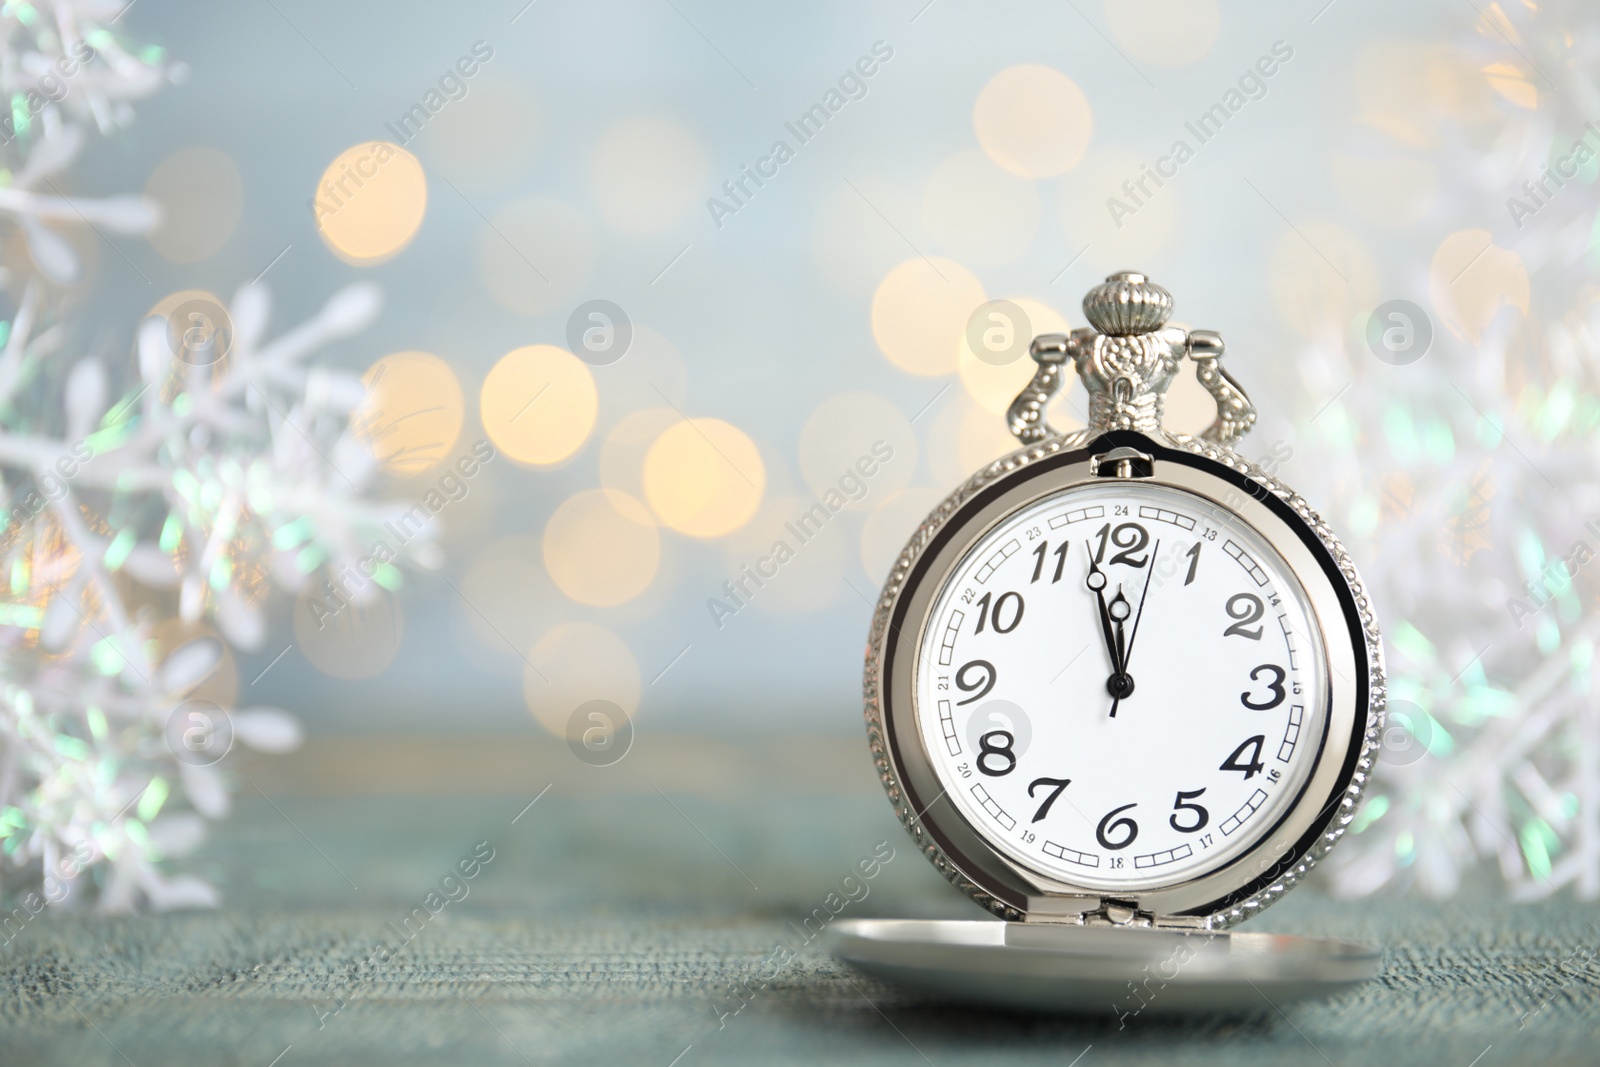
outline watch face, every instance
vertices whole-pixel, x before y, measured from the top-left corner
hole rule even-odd
[[[1239,516],[1183,489],[1146,482],[1119,480],[1068,488],[1013,513],[977,541],[944,577],[918,642],[914,681],[917,729],[945,794],[975,831],[1015,863],[1053,879],[1095,891],[1138,890],[1174,885],[1218,869],[1252,848],[1295,806],[1315,765],[1328,724],[1325,654],[1308,596],[1283,558]]]

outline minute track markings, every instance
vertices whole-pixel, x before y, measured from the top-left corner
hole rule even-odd
[[[1296,704],[1291,706],[1289,714],[1289,720],[1285,730],[1284,739],[1280,747],[1277,760],[1288,765],[1292,757],[1294,749],[1297,743],[1304,712],[1303,705]]]
[[[1048,527],[1053,530],[1069,524],[1090,519],[1104,518],[1104,507],[1096,505],[1086,508],[1074,509],[1050,518],[1048,522]]]
[[[1082,305],[1090,327],[1036,338],[1030,352],[1039,369],[1007,411],[1007,425],[1024,447],[974,473],[918,525],[885,585],[870,633],[864,689],[871,746],[892,803],[910,788],[939,783],[958,804],[932,816],[922,851],[968,895],[1006,921],[1052,917],[1082,921],[1123,918],[1109,903],[1128,904],[1153,925],[1224,929],[1271,903],[1333,846],[1332,810],[1360,799],[1384,682],[1380,638],[1349,556],[1308,503],[1234,449],[1257,415],[1242,387],[1221,369],[1221,337],[1169,324],[1172,296],[1140,274],[1123,271],[1090,292]],[[1201,438],[1163,430],[1159,397],[1188,364],[1216,402],[1217,418]],[[1054,550],[1067,535],[1097,547],[1104,599],[1118,613],[1107,641],[1097,592],[1056,579]],[[1050,398],[1071,379],[1082,383],[1090,396],[1086,428],[1059,435],[1042,417]],[[1138,713],[1103,715],[1100,691],[1109,671],[1139,674]],[[1243,588],[1263,605],[1254,640],[1221,632],[1235,622],[1221,607]],[[965,620],[947,668],[934,665],[949,610],[964,591]],[[989,742],[981,793],[1016,822],[1009,832],[980,803],[973,757],[983,734]],[[950,757],[933,703],[946,696],[964,756]],[[1005,567],[1004,544],[1019,538],[1021,562]],[[972,616],[985,589],[992,589],[981,626]],[[958,694],[953,669],[973,663]],[[1045,903],[1053,888],[1070,891],[1064,902]],[[1059,804],[1039,812],[1060,781]],[[1224,554],[1239,562],[1242,576],[1221,564]],[[1095,848],[1097,828],[1113,851]],[[1158,533],[1162,555],[1145,552]]]
[[[942,698],[938,700],[938,706],[942,732],[946,742],[947,749],[952,757],[959,757],[962,753],[962,748],[955,728],[950,699]]]
[[[1100,867],[1100,855],[1093,853],[1080,852],[1052,841],[1047,840],[1040,849],[1042,853],[1082,866],[1096,868]]]
[[[1182,844],[1173,848],[1159,852],[1134,856],[1134,866],[1141,869],[1160,866],[1193,856],[1193,849],[1187,844]]]
[[[1015,828],[1016,822],[989,794],[980,782],[974,782],[971,788],[972,793],[977,797],[983,807],[995,820],[999,824],[1009,831]]]
[[[1270,580],[1266,573],[1248,553],[1230,538],[1223,545],[1224,552],[1236,559],[1251,577],[1258,587],[1266,586]]]
[[[947,662],[926,668],[946,680],[926,730],[940,762],[941,781],[963,783],[961,808],[982,834],[1035,869],[1060,869],[1068,882],[1136,888],[1197,866],[1229,863],[1279,809],[1284,791],[1303,780],[1298,734],[1306,728],[1304,701],[1295,695],[1299,724],[1290,723],[1290,701],[1276,696],[1299,682],[1299,661],[1290,663],[1281,680],[1274,665],[1293,655],[1305,605],[1280,591],[1282,561],[1227,518],[1204,527],[1195,513],[1147,502],[1136,493],[1104,497],[1095,505],[1017,511],[970,547],[964,561],[947,573],[923,642],[928,653]],[[1148,723],[1128,734],[1128,744],[1156,744],[1160,777],[1118,789],[1106,769],[1073,758],[1060,730],[1084,696],[1084,671],[1135,674],[1134,655],[1154,686],[1147,703],[1172,707],[1172,666],[1165,662],[1182,632],[1194,633],[1200,650],[1176,675],[1204,682],[1196,697],[1232,700],[1239,732],[1208,751],[1165,728],[1160,708],[1150,708],[1158,733],[1147,733]],[[1221,634],[1239,619],[1220,610],[1241,585],[1261,602],[1267,627],[1260,644]],[[1249,775],[1221,771],[1240,737],[1266,731],[1260,750],[1244,748],[1240,764],[1268,761],[1271,768]],[[1088,713],[1101,721],[1139,723],[1146,701],[1112,697],[1118,717]],[[1112,853],[1089,849],[1103,813]],[[1065,654],[1105,644],[1106,660],[1077,656],[1061,668]],[[1140,521],[1177,529],[1177,538],[1136,527]],[[1202,806],[1231,821],[1225,836],[1216,816],[1203,826]],[[1155,618],[1155,637],[1140,640],[1146,613]],[[1066,705],[1046,687],[1046,679],[1066,687]],[[1242,576],[1216,562],[1223,553],[1236,561]],[[1241,704],[1241,692],[1266,709],[1255,711]],[[1123,715],[1120,703],[1141,707],[1139,717]],[[996,700],[1013,706],[1004,712],[984,711]],[[1174,790],[1191,804],[1173,810]],[[1240,713],[1268,720],[1246,724]],[[1090,791],[1071,799],[1085,781]],[[1261,625],[1247,613],[1245,627]]]
[[[974,574],[974,580],[979,584],[984,584],[1003,563],[1021,549],[1020,541],[1014,537],[990,556],[983,566]]]
[[[1170,523],[1192,532],[1196,525],[1196,520],[1179,512],[1146,505],[1141,505],[1138,512],[1140,518]]]

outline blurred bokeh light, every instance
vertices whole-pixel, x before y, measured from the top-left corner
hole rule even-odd
[[[362,377],[367,390],[365,401],[354,422],[376,457],[390,470],[402,474],[414,474],[434,468],[447,459],[460,434],[464,416],[463,391],[449,363],[430,353],[412,351],[392,354],[375,362]]]
[[[718,418],[683,419],[665,429],[651,445],[644,459],[643,478],[646,496],[652,509],[664,524],[680,532],[697,538],[714,538],[732,532],[748,522],[761,502],[766,480],[765,466],[753,441],[738,428]]]
[[[592,700],[608,700],[630,716],[639,708],[641,683],[638,666],[628,645],[613,631],[595,623],[573,622],[557,625],[540,636],[527,655],[523,685],[526,702],[536,722],[553,734],[565,737],[568,718],[578,706]]]
[[[957,367],[968,318],[985,300],[984,288],[977,278],[963,266],[946,258],[919,257],[901,262],[882,279],[872,300],[872,332],[881,351],[893,364],[917,376],[940,376],[952,373]]]
[[[566,460],[586,441],[595,423],[598,401],[593,375],[587,367],[567,350],[546,344],[516,348],[498,360],[485,378],[480,395],[480,418],[494,445],[513,460],[532,466],[549,466]]]
[[[113,278],[103,316],[116,330],[187,303],[222,309],[247,282],[272,291],[265,321],[214,322],[217,335],[277,336],[355,278],[382,285],[385,308],[373,328],[327,351],[368,385],[359,434],[401,499],[422,500],[484,439],[495,456],[451,486],[432,524],[442,544],[438,570],[407,570],[379,595],[314,588],[222,685],[242,689],[288,645],[258,695],[347,729],[436,729],[442,699],[480,729],[528,728],[526,712],[558,735],[578,703],[605,698],[673,729],[719,722],[856,727],[860,647],[878,585],[923,516],[978,468],[1015,448],[1004,413],[1033,372],[1029,336],[1082,327],[1081,294],[1112,270],[1142,269],[1175,294],[1174,323],[1223,333],[1229,366],[1264,413],[1246,454],[1287,456],[1289,483],[1324,502],[1353,538],[1370,533],[1403,493],[1307,458],[1351,447],[1377,389],[1401,389],[1366,353],[1365,320],[1382,300],[1422,305],[1436,326],[1430,360],[1453,360],[1511,329],[1525,364],[1563,358],[1572,341],[1533,329],[1539,256],[1600,264],[1592,204],[1597,161],[1520,228],[1500,210],[1523,182],[1527,139],[1545,137],[1560,156],[1582,132],[1529,58],[1559,80],[1557,58],[1517,54],[1519,11],[1405,5],[1375,24],[1344,4],[1295,12],[1259,1],[1115,0],[1069,8],[1030,1],[977,12],[940,4],[900,12],[845,5],[759,10],[714,2],[691,11],[624,0],[621,8],[533,5],[516,19],[440,9],[435,20],[399,20],[365,2],[340,14],[363,33],[321,58],[282,25],[311,9],[218,9],[207,20],[134,6],[192,66],[190,83],[163,95],[151,122],[83,161],[82,188],[123,186],[130,167],[163,216],[148,249],[120,232],[64,238],[89,269]],[[1198,433],[1215,407],[1186,364],[1166,400],[1169,427]],[[405,129],[446,68],[482,39],[477,72]],[[1087,397],[1072,372],[1045,415],[1060,430],[1082,427]],[[1001,306],[1020,311],[1010,355],[973,349]],[[580,344],[599,305],[627,346],[601,355]],[[884,45],[858,90],[838,79],[879,40]],[[820,504],[828,519],[802,542],[792,523]],[[1206,138],[1191,127],[1218,105],[1229,114]],[[802,137],[794,124],[816,103],[828,117]],[[272,48],[243,54],[235,42],[271,32]],[[1240,80],[1278,54],[1261,90]],[[785,694],[748,713],[751,687]],[[1452,533],[1439,542],[1458,554],[1479,542]]]
[[[647,508],[638,500],[619,491],[602,489],[582,491],[559,505],[544,530],[543,556],[548,573],[563,592],[579,603],[600,606],[617,605],[640,594],[654,578],[660,561],[660,539],[655,522]]]
[[[1023,178],[1043,178],[1057,175],[1077,165],[1089,143],[1093,129],[1093,114],[1087,98],[1074,80],[1056,69],[1036,64],[1022,64],[999,72],[983,87],[973,108],[973,126],[982,148],[997,165]]]
[[[313,193],[313,211],[321,236],[337,255],[354,265],[372,265],[393,257],[409,244],[422,223],[428,204],[428,185],[423,169],[416,157],[398,145],[379,141],[360,143],[342,152],[328,165]]]

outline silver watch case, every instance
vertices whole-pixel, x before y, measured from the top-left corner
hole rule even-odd
[[[1184,435],[1116,430],[1087,441],[1084,433],[1049,439],[1020,449],[988,465],[948,497],[925,519],[898,558],[876,606],[869,637],[864,680],[865,715],[869,742],[881,780],[901,822],[936,868],[973,900],[1004,920],[1219,930],[1235,925],[1273,903],[1302,879],[1345,833],[1373,770],[1384,718],[1385,679],[1378,626],[1363,585],[1346,550],[1304,499],[1256,465],[1217,444]],[[1250,850],[1214,870],[1160,886],[1114,896],[1034,872],[1005,857],[945,796],[918,728],[914,680],[921,639],[940,581],[984,534],[1007,516],[1046,495],[1125,476],[1190,492],[1247,522],[1278,551],[1307,592],[1326,651],[1327,714],[1315,764],[1298,798]],[[1115,448],[1117,460],[1133,452],[1150,458],[1148,463],[1102,462]]]

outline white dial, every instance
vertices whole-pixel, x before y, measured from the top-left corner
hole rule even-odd
[[[1047,876],[1095,891],[1168,886],[1220,868],[1246,851],[1285,816],[1312,772],[1325,731],[1327,698],[1323,646],[1306,593],[1282,558],[1237,515],[1189,492],[1163,485],[1120,480],[1064,490],[1010,515],[976,543],[944,580],[920,638],[915,680],[918,727],[946,794],[971,826],[1014,862]]]

